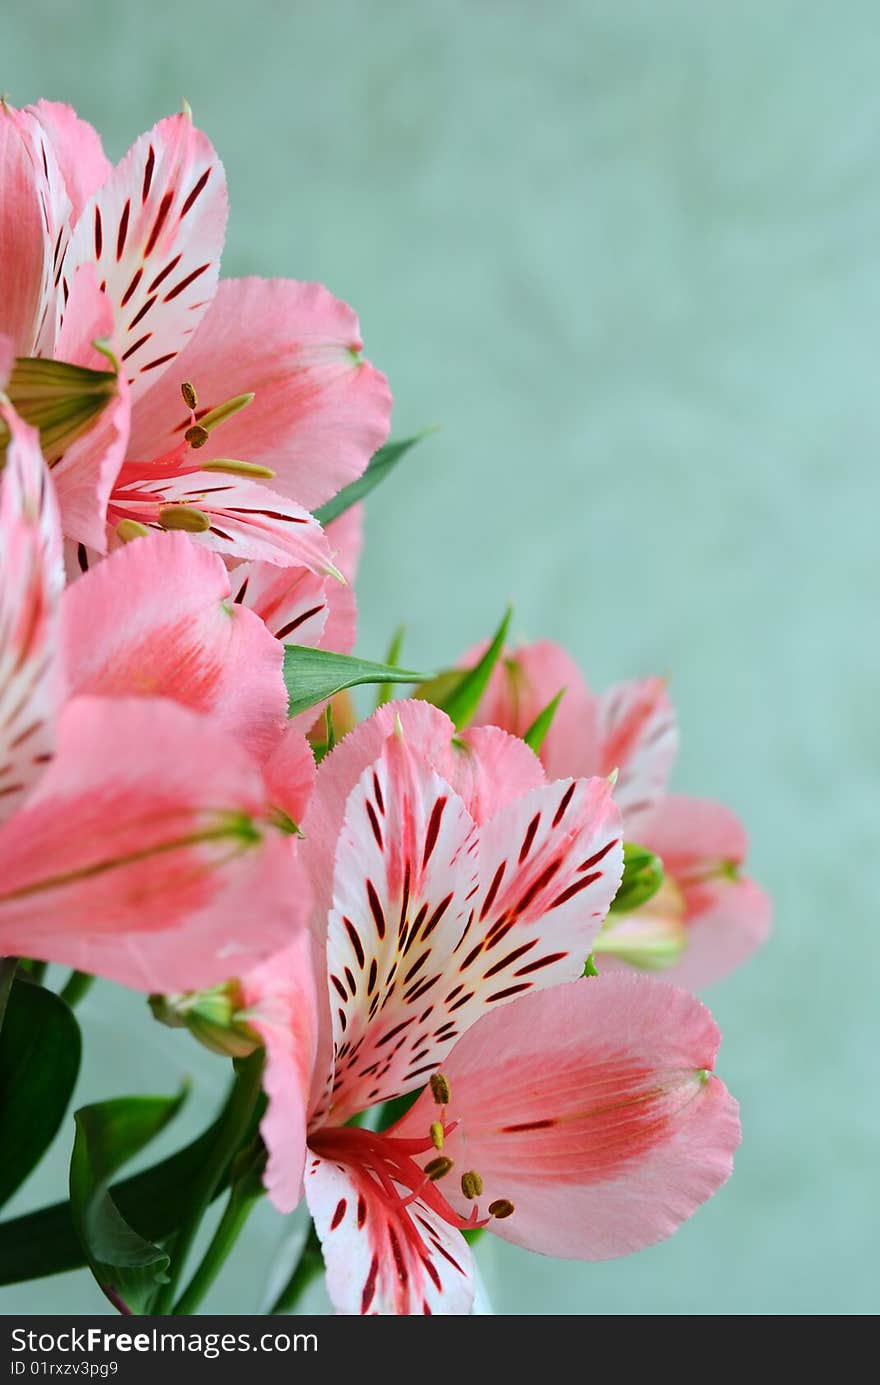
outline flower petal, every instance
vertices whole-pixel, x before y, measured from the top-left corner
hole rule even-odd
[[[242,978],[242,988],[250,1025],[259,1033],[266,1047],[266,1066],[263,1084],[269,1103],[260,1131],[269,1155],[264,1181],[271,1203],[284,1214],[293,1210],[301,1198],[305,1160],[308,1108],[317,1039],[317,1013],[316,972],[310,935],[303,929],[294,942]]]
[[[505,806],[529,791],[546,783],[546,777],[539,760],[522,740],[495,727],[484,726],[468,729],[455,738],[451,748],[449,781],[462,798],[475,821],[481,824]]]
[[[194,127],[187,114],[166,118],[140,137],[83,209],[64,260],[61,284],[70,287],[75,270],[82,264],[93,264],[114,308],[122,358],[135,399],[142,396],[176,358],[199,325],[216,290],[227,212],[226,184],[222,166],[207,137]],[[175,389],[184,377],[175,371]]]
[[[154,527],[166,522],[161,511],[179,505],[199,510],[210,519],[210,527],[197,535],[200,543],[232,559],[258,559],[275,565],[301,565],[320,575],[335,572],[327,539],[317,520],[296,503],[272,491],[262,483],[205,472],[196,472],[185,475],[122,483],[118,484],[112,497],[111,516],[115,523],[124,516]]]
[[[328,589],[332,581],[304,567],[295,565],[280,567],[273,563],[253,561],[236,565],[232,575],[234,601],[248,607],[261,619],[274,637],[282,643],[290,643],[314,648],[319,647],[328,617]],[[332,582],[332,586],[342,586],[337,582]]]
[[[135,413],[131,456],[147,461],[166,452],[178,442],[190,420],[177,388],[182,378],[194,383],[201,410],[210,410],[240,394],[255,393],[252,404],[216,429],[204,450],[204,460],[232,457],[270,467],[276,472],[275,489],[313,510],[362,473],[373,453],[387,440],[392,399],[384,376],[358,355],[362,344],[356,314],[319,284],[250,278],[224,281],[198,333],[180,361],[173,380],[167,377],[156,383]]]
[[[88,433],[74,441],[53,468],[53,477],[58,495],[64,534],[75,543],[86,545],[101,553],[107,552],[106,520],[109,498],[123,462],[128,441],[130,421],[129,388],[123,371],[117,376],[116,395],[105,407]],[[96,341],[107,340],[116,347],[113,310],[109,298],[100,291],[94,268],[85,264],[72,277],[67,315],[59,333],[56,349],[59,360],[93,369],[107,370],[107,359],[93,346]]]
[[[112,172],[112,166],[104,153],[100,135],[88,122],[78,117],[72,106],[42,99],[24,109],[37,120],[47,136],[58,163],[71,206],[73,222],[78,219],[86,202],[95,194]]]
[[[492,1231],[511,1242],[549,1255],[595,1260],[631,1253],[668,1236],[728,1179],[740,1134],[737,1104],[711,1072],[720,1038],[707,1009],[682,990],[641,977],[612,976],[577,982],[523,999],[481,1020],[459,1043],[443,1065],[452,1092],[446,1119],[458,1122],[444,1144],[444,1154],[483,1176],[481,1211],[497,1198],[513,1203],[513,1215],[490,1223]],[[392,1133],[421,1132],[436,1110],[427,1092]],[[450,1186],[448,1201],[466,1215],[473,1205]]]
[[[462,801],[439,776],[413,753],[402,734],[391,735],[379,759],[367,768],[349,798],[337,850],[327,952],[334,1044],[333,1089],[328,1099],[334,1123],[341,1123],[359,1109],[418,1087],[436,1067],[458,1033],[454,1019],[441,1012],[440,1002],[453,966],[452,956],[466,923],[469,896],[477,886],[475,826]]]
[[[750,878],[743,876],[736,879],[720,878],[684,890],[687,945],[676,965],[663,976],[690,990],[696,990],[720,980],[738,967],[766,942],[771,927],[772,905],[767,893]]]
[[[257,759],[264,759],[284,732],[287,696],[282,679],[282,649],[252,612],[230,602],[229,574],[220,559],[192,542],[188,535],[168,533],[138,539],[121,548],[67,589],[63,599],[63,644],[69,685],[75,694],[166,697],[197,711],[210,713],[214,724],[246,746]]]
[[[384,1187],[365,1169],[355,1164],[341,1166],[338,1160],[311,1155],[305,1181],[306,1196],[323,1249],[330,1298],[339,1313],[349,1315],[470,1314],[474,1296],[473,1267],[469,1248],[460,1233],[418,1201],[405,1208],[398,1192]]]
[[[311,747],[305,736],[289,722],[280,739],[263,766],[264,781],[272,805],[286,813],[294,824],[302,823],[313,790],[316,776],[316,765]]]
[[[600,773],[598,747],[598,698],[589,689],[578,666],[563,647],[549,641],[540,641],[509,652],[496,665],[478,711],[478,723],[496,725],[519,737],[524,736],[538,716],[561,690],[565,690],[540,752],[540,758],[551,779],[574,775],[587,777]],[[470,652],[462,662],[471,663],[483,652],[482,648]]]
[[[58,603],[63,582],[58,514],[51,481],[41,454],[37,432],[22,422],[9,405],[0,404],[0,419],[11,434],[0,479],[0,822],[17,808],[41,773],[54,748],[56,715],[61,695],[61,676],[55,655],[58,624]]]
[[[0,185],[4,191],[0,204],[0,331],[13,339],[16,355],[32,355],[39,344],[50,353],[55,324],[54,303],[56,292],[55,274],[68,239],[70,206],[51,146],[35,118],[26,111],[17,110],[0,102]]]
[[[28,802],[0,831],[0,953],[32,956],[103,975],[122,984],[149,991],[194,990],[238,974],[292,940],[301,921],[301,886],[293,842],[261,824],[265,794],[257,765],[232,740],[203,717],[163,699],[113,699],[82,697],[71,700],[59,717],[57,754]]]
[[[621,822],[606,780],[562,780],[533,790],[508,805],[481,827],[479,841],[479,890],[471,901],[467,925],[456,945],[451,989],[441,997],[460,1034],[489,1007],[506,1002],[534,988],[539,989],[579,977],[622,876]]]
[[[665,792],[670,772],[678,752],[678,731],[674,710],[668,696],[665,679],[647,678],[618,685],[609,689],[599,698],[599,718],[600,761],[593,772],[604,775],[618,769],[615,798],[629,826],[630,817],[657,801]]]

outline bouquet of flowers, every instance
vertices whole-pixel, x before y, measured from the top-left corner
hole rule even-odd
[[[184,1096],[120,1096],[76,1110],[70,1125],[70,1190],[56,1205],[0,1223],[0,1283],[85,1265],[120,1313],[193,1314],[225,1265],[251,1209],[264,1195],[283,1214],[306,1201],[313,1229],[274,1311],[293,1311],[308,1280],[320,1271],[341,1314],[470,1314],[474,1299],[474,1240],[485,1231],[542,1254],[593,1260],[630,1253],[669,1235],[727,1180],[740,1136],[737,1105],[713,1070],[720,1035],[694,990],[730,971],[760,944],[770,923],[767,896],[744,874],[745,832],[728,809],[666,791],[678,736],[665,681],[651,676],[595,694],[562,647],[508,643],[509,613],[486,643],[463,654],[443,649],[429,671],[402,668],[399,634],[382,660],[355,658],[357,568],[365,499],[420,439],[389,440],[391,397],[385,377],[364,358],[356,314],[318,283],[218,278],[227,212],[223,165],[188,110],[159,122],[113,168],[95,131],[66,106],[45,102],[0,114],[0,1201],[20,1186],[67,1118],[82,1045],[74,1005],[98,975],[217,1053],[219,1114],[200,1138],[133,1176],[123,1170],[174,1117]],[[202,1220],[217,1198],[223,1209],[202,1259],[191,1253]],[[372,684],[376,710],[359,721],[350,689]]]

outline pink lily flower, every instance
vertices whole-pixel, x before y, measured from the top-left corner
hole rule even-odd
[[[137,989],[169,991],[218,983],[272,952],[301,928],[306,907],[292,837],[278,827],[302,817],[315,770],[305,739],[286,728],[281,649],[255,614],[232,603],[228,573],[220,559],[176,533],[137,539],[63,592],[61,536],[52,484],[34,432],[0,401],[0,417],[10,433],[0,491],[0,954],[28,956],[94,972]]]
[[[611,914],[595,947],[600,968],[663,968],[664,978],[693,990],[724,977],[762,945],[770,930],[771,906],[767,894],[742,872],[748,845],[744,828],[732,811],[712,801],[668,794],[666,785],[678,751],[678,728],[664,679],[648,678],[621,684],[598,696],[590,690],[570,656],[559,646],[545,640],[507,653],[494,671],[476,718],[521,736],[561,689],[565,690],[539,755],[549,775],[619,773],[614,796],[623,814],[625,837],[657,853],[664,863],[665,879],[656,896],[629,914]]]
[[[352,1314],[470,1313],[474,1294],[473,1265],[461,1230],[485,1225],[508,1239],[546,1253],[592,1259],[622,1254],[666,1236],[727,1178],[739,1133],[736,1105],[711,1072],[719,1036],[706,1010],[685,993],[638,978],[577,980],[619,883],[622,864],[619,815],[605,779],[547,781],[538,761],[520,741],[489,727],[457,737],[446,715],[423,702],[388,705],[349,735],[320,765],[305,822],[304,858],[315,898],[312,941],[304,937],[243,980],[250,1021],[266,1042],[269,1109],[261,1131],[270,1154],[266,1178],[271,1200],[283,1211],[295,1205],[303,1188],[323,1246],[330,1295],[339,1312]],[[425,1093],[399,1124],[382,1133],[346,1124],[355,1113],[422,1087]]]
[[[74,575],[116,544],[118,527],[181,528],[226,559],[292,567],[338,583],[331,542],[309,512],[357,477],[387,437],[391,402],[385,378],[360,356],[362,344],[355,314],[320,285],[284,280],[217,280],[227,214],[225,175],[215,151],[187,113],[167,118],[139,138],[115,169],[105,159],[98,134],[68,107],[43,101],[22,110],[0,106],[0,333],[10,338],[16,356],[42,355],[82,365],[103,364],[91,343],[110,340],[121,366],[118,395],[93,428],[52,465]]]

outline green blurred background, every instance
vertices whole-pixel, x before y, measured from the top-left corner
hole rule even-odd
[[[381,657],[394,624],[405,620],[414,662],[447,660],[489,631],[510,596],[521,636],[550,635],[572,647],[595,685],[651,671],[669,672],[684,731],[676,787],[725,799],[751,827],[753,871],[776,898],[775,936],[764,954],[708,996],[725,1033],[719,1069],[742,1102],[745,1138],[733,1181],[669,1242],[618,1263],[577,1267],[530,1256],[485,1237],[478,1256],[498,1313],[849,1314],[877,1311],[878,1165],[875,863],[878,856],[877,324],[880,313],[880,15],[875,4],[756,2],[407,3],[154,0],[141,5],[58,0],[6,0],[0,15],[0,83],[19,105],[42,95],[70,101],[102,130],[111,156],[186,96],[226,162],[233,206],[224,270],[320,279],[358,308],[370,357],[388,372],[396,399],[395,432],[444,425],[372,502],[361,585],[361,653]],[[190,1108],[163,1149],[205,1123],[219,1091],[220,1061],[149,1021],[142,1002],[100,986],[82,1009],[89,1041],[80,1099],[174,1087],[184,1070],[197,1077]],[[252,1312],[289,1225],[262,1206],[206,1308]],[[0,1311],[100,1311],[98,1294],[84,1273],[0,1292]],[[14,1205],[19,1211],[59,1195],[69,1145],[69,1129]]]

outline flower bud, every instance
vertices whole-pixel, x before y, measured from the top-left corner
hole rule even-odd
[[[228,982],[202,991],[150,996],[149,1003],[155,1019],[172,1027],[186,1027],[201,1043],[214,1052],[235,1058],[246,1057],[262,1045],[262,1041],[243,1018],[243,1001],[237,982]]]

